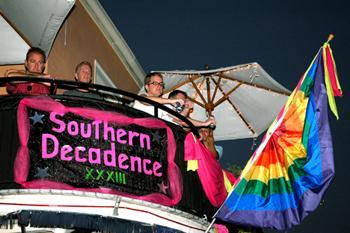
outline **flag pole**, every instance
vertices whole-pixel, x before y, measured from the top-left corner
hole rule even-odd
[[[328,39],[326,43],[328,43],[334,38],[334,34],[329,34]]]
[[[214,223],[216,219],[217,218],[213,218],[212,222],[210,224],[206,230],[205,233],[208,233]]]

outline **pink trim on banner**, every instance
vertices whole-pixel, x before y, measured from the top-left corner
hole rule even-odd
[[[84,107],[68,107],[46,96],[41,96],[37,97],[26,97],[20,101],[17,113],[17,118],[20,146],[17,153],[14,168],[14,177],[16,182],[20,184],[25,188],[62,189],[97,192],[120,195],[170,206],[176,205],[182,199],[182,178],[180,170],[174,161],[176,148],[176,143],[171,128],[162,121],[155,118],[131,118],[120,113],[103,111]],[[30,166],[30,162],[29,153],[27,145],[29,137],[29,129],[30,125],[27,107],[42,111],[51,112],[55,112],[61,114],[71,113],[92,120],[97,120],[111,122],[117,122],[121,125],[135,124],[144,127],[156,129],[166,129],[168,140],[168,176],[169,186],[172,197],[170,198],[165,195],[158,193],[154,193],[142,196],[138,196],[121,192],[107,188],[77,188],[64,183],[46,180],[38,180],[27,182],[27,179]]]

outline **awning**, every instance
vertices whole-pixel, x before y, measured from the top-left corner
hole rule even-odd
[[[0,40],[0,65],[11,64],[21,64],[25,59],[25,54],[30,46],[40,47],[48,55],[56,35],[68,13],[69,13],[75,2],[74,0],[28,0],[24,1],[20,0],[12,0],[10,1],[0,1],[0,31],[1,35]]]

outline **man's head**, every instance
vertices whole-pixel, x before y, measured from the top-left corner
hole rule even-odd
[[[75,73],[74,78],[75,76],[76,81],[86,83],[90,83],[92,80],[92,67],[91,63],[87,61],[83,61],[77,65],[75,69]]]
[[[181,99],[185,102],[187,98],[187,93],[181,90],[176,90],[172,91],[170,94],[169,92],[168,98],[171,99]]]
[[[179,99],[183,100],[184,105],[180,106],[181,107],[176,106],[176,111],[181,112],[185,109],[188,109],[188,112],[185,114],[189,115],[193,110],[193,105],[192,101],[188,98],[188,96],[186,92],[181,90],[175,90],[171,92],[170,92],[168,96],[169,99]]]
[[[26,55],[25,66],[26,71],[28,71],[34,73],[43,73],[45,69],[46,57],[45,53],[42,49],[35,47],[33,47],[29,49]]]
[[[162,75],[159,73],[151,73],[147,74],[144,81],[145,85],[145,90],[147,94],[148,95],[154,97],[159,97],[162,95],[164,87],[164,84]]]

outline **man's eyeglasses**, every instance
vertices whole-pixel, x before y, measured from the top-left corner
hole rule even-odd
[[[158,83],[160,82],[153,81],[155,82],[151,82],[147,84],[151,84],[155,86],[160,86],[164,88],[165,86],[166,85],[162,82]]]

